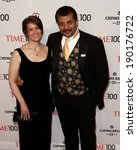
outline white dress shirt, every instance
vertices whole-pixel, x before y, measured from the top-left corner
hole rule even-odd
[[[70,55],[74,48],[80,36],[80,34],[79,32],[75,38],[72,37],[74,36],[70,37],[70,41],[68,43],[69,51],[69,55]],[[61,43],[62,47],[62,49],[63,49],[65,41],[65,39],[68,37],[63,36],[62,39]],[[77,32],[77,31],[76,30],[76,32]]]

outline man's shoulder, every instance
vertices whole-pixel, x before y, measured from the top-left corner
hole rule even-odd
[[[61,36],[61,32],[57,31],[59,32],[50,33],[49,36],[52,37]]]
[[[96,36],[92,34],[85,32],[81,30],[80,31],[81,36],[84,36],[86,38],[87,37],[89,39],[99,40],[101,39]]]
[[[61,37],[62,39],[62,34],[59,32],[55,32],[50,34],[49,35],[47,41],[47,45],[50,46],[52,45],[50,44],[59,43],[60,43]]]

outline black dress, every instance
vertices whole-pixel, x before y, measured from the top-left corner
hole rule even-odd
[[[21,92],[28,106],[30,112],[38,112],[39,116],[38,120],[30,121],[18,122],[19,130],[19,134],[20,150],[50,150],[51,135],[51,131],[52,111],[53,107],[51,95],[50,90],[50,85],[49,80],[51,68],[51,59],[50,52],[48,52],[48,56],[47,57],[44,61],[38,62],[33,62],[29,60],[21,49],[16,49],[19,53],[21,58],[20,71],[19,69],[20,77],[23,81],[24,81],[22,86],[19,86]],[[20,111],[20,107],[18,101],[17,102],[17,111]]]

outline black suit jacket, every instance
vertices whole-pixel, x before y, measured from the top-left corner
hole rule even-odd
[[[102,109],[104,106],[104,100],[103,102],[104,94],[105,90],[108,84],[109,76],[108,64],[105,52],[104,46],[102,40],[94,36],[84,32],[80,30],[79,49],[79,56],[78,60],[79,70],[81,74],[82,78],[86,85],[89,89],[91,94],[92,99],[90,100],[94,101],[95,104],[98,105],[99,109]],[[55,32],[57,33],[50,34],[48,38],[47,45],[52,52],[53,58],[53,67],[52,82],[52,86],[53,94],[54,96],[54,91],[56,91],[56,70],[58,62],[59,57],[59,53],[61,49],[61,44],[62,34],[59,32]],[[56,101],[56,96],[55,99]]]

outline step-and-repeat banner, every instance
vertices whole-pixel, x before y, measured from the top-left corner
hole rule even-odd
[[[48,1],[42,0],[0,0],[0,150],[19,150],[19,146],[18,125],[12,123],[12,118],[16,103],[15,98],[11,91],[9,87],[8,78],[8,69],[10,57],[12,52],[15,48],[19,47],[25,43],[26,39],[22,32],[21,24],[23,19],[30,15],[38,15],[41,19],[43,23],[44,27],[44,36],[41,43],[46,43],[48,35],[53,32],[58,31],[58,28],[55,21],[55,13],[58,8],[64,5],[69,5],[75,8],[78,14],[79,22],[79,28],[84,31],[94,35],[102,39],[104,43],[108,60],[110,73],[109,85],[105,93],[104,99],[105,103],[105,108],[101,111],[97,109],[96,121],[97,125],[96,131],[97,135],[97,150],[119,150],[120,140],[120,2],[117,0],[114,1],[110,0],[102,0],[104,1],[96,0],[52,0]],[[51,150],[65,150],[64,140],[60,124],[58,117],[57,110],[53,114],[52,135],[52,139]]]

